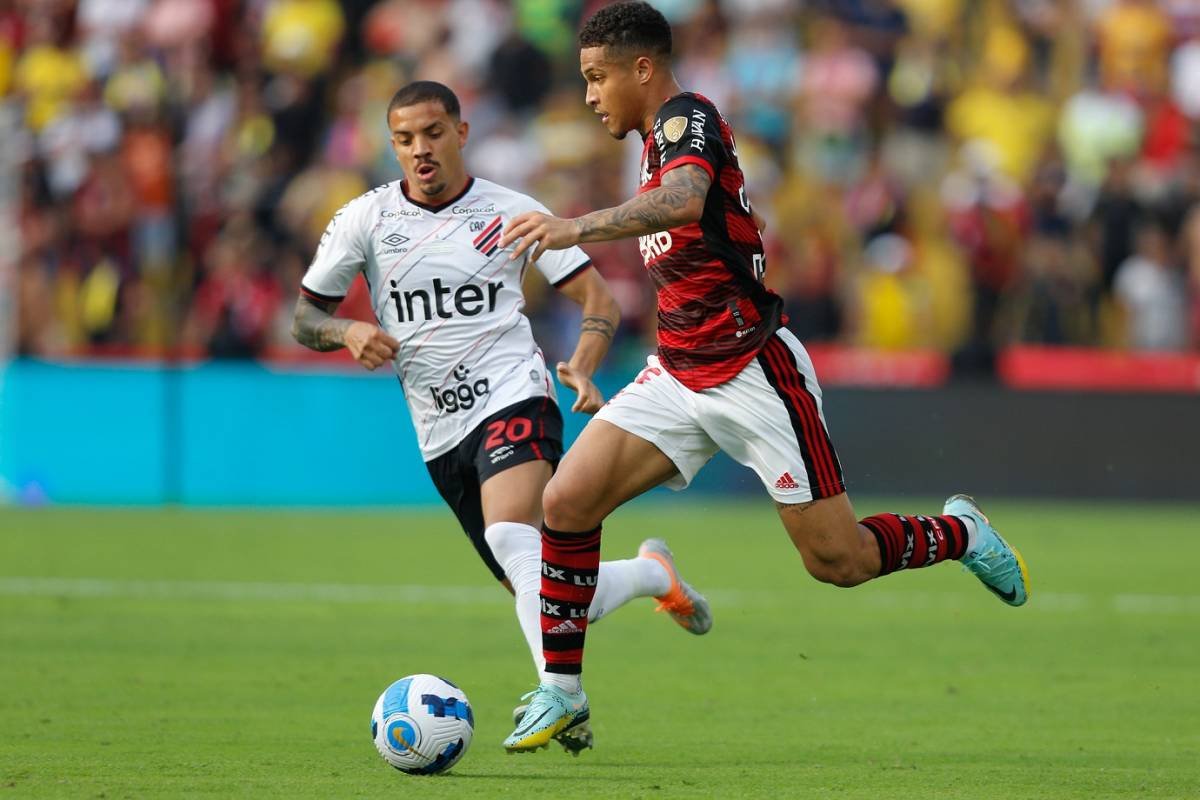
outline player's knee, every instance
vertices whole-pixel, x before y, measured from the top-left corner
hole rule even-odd
[[[488,526],[484,532],[484,537],[493,554],[502,565],[509,559],[518,553],[531,550],[540,550],[540,536],[538,532],[528,525],[506,522],[499,522]]]
[[[590,519],[590,504],[574,490],[572,482],[568,480],[562,480],[556,475],[547,485],[543,493],[543,509],[547,527],[565,531],[576,531],[589,530],[595,526]]]

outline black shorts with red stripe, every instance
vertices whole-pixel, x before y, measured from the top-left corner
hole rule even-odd
[[[450,451],[425,463],[439,493],[452,510],[482,559],[498,580],[505,579],[504,572],[493,556],[484,538],[485,525],[481,501],[481,485],[491,477],[509,468],[531,461],[546,460],[555,469],[563,453],[563,420],[556,403],[549,397],[528,399],[509,406],[486,418]]]

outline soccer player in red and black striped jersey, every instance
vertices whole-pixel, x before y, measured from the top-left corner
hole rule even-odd
[[[784,325],[780,299],[761,285],[765,264],[757,220],[747,196],[732,130],[715,106],[702,95],[682,91],[670,71],[671,30],[663,15],[644,2],[620,2],[600,9],[580,33],[580,66],[587,85],[586,101],[615,139],[637,130],[644,142],[639,191],[629,202],[570,220],[532,212],[512,218],[500,243],[515,243],[513,258],[593,242],[636,236],[658,297],[658,347],[639,376],[595,415],[568,453],[544,492],[542,623],[546,673],[521,723],[503,745],[512,752],[539,747],[589,709],[580,679],[588,607],[604,518],[621,504],[660,484],[682,489],[718,449],[754,470],[775,502],[783,524],[810,573],[819,580],[848,588],[901,569],[924,567],[949,559],[959,560],[1009,605],[1023,605],[1029,594],[1028,574],[1019,555],[1002,539],[970,497],[954,494],[936,516],[881,514],[857,520],[845,491],[842,469],[825,425],[820,388],[806,350]],[[696,594],[676,581],[660,604],[681,622],[694,612]]]

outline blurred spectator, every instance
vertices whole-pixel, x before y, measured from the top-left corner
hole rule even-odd
[[[1066,101],[1061,112],[1058,125],[1058,142],[1065,155],[1073,177],[1086,186],[1095,187],[1104,181],[1112,162],[1128,159],[1136,154],[1144,136],[1145,121],[1142,109],[1126,95],[1103,92],[1090,86],[1084,86]]]
[[[1021,181],[1028,179],[1050,138],[1054,124],[1053,108],[1043,97],[1027,88],[1026,83],[1029,55],[1028,45],[1014,28],[998,25],[987,32],[980,76],[973,85],[952,101],[947,113],[947,128],[958,140],[975,148],[1009,178]]]
[[[26,120],[30,129],[36,133],[70,108],[70,104],[87,85],[88,73],[82,58],[70,47],[63,44],[64,34],[59,30],[64,26],[47,10],[33,15],[28,20],[27,31],[28,41],[16,64],[14,86],[26,99]]]
[[[491,85],[503,101],[508,110],[519,113],[531,112],[537,108],[551,88],[551,65],[546,56],[534,45],[514,33],[499,43],[492,57],[489,73]]]
[[[805,60],[801,75],[796,128],[800,135],[801,163],[805,170],[833,183],[847,183],[857,177],[863,167],[866,130],[866,107],[877,87],[879,77],[875,63],[867,52],[853,43],[845,24],[836,17],[821,17],[814,25],[814,43]]]
[[[1155,0],[1115,0],[1097,21],[1101,75],[1105,87],[1113,90],[1130,92],[1136,95],[1161,91],[1165,84],[1167,61],[1172,36],[1170,22]]]
[[[116,65],[121,42],[133,34],[142,22],[149,5],[148,0],[80,0],[76,9],[76,23],[81,52],[91,74],[99,78],[106,78]]]
[[[1184,261],[1187,272],[1189,307],[1189,337],[1191,348],[1200,349],[1200,203],[1191,209],[1185,220],[1182,228]]]
[[[344,31],[345,21],[338,3],[333,0],[273,0],[267,7],[262,26],[262,44],[265,64],[270,69],[307,78],[328,70]]]
[[[1200,33],[1196,38],[1192,38],[1176,49],[1171,59],[1171,88],[1173,101],[1183,114],[1193,121],[1200,119]]]
[[[753,135],[761,138],[777,148],[785,145],[789,130],[787,100],[798,70],[804,75],[796,38],[790,29],[790,13],[764,13],[752,15],[730,34],[715,21],[710,22],[717,47],[714,57],[724,54],[723,72],[726,79],[710,83],[696,83],[697,90],[717,103],[727,99],[728,114],[737,120],[738,130],[743,137]],[[712,90],[727,92],[727,98],[717,98],[707,93]],[[807,63],[810,72],[815,65],[810,58]]]
[[[1112,162],[1091,217],[1101,271],[1101,278],[1106,289],[1111,289],[1117,270],[1133,252],[1135,227],[1139,214],[1139,205],[1133,194],[1132,178],[1133,162],[1129,159],[1119,159]]]
[[[1120,266],[1114,279],[1114,293],[1124,315],[1126,340],[1133,348],[1141,350],[1180,350],[1186,345],[1188,326],[1185,280],[1173,263],[1169,237],[1160,220],[1148,218],[1140,222],[1137,229],[1135,253]]]
[[[250,358],[259,355],[267,344],[281,291],[273,275],[265,269],[264,244],[247,218],[241,217],[230,221],[209,250],[206,276],[197,287],[195,301],[184,328],[183,344],[202,347],[217,358]]]

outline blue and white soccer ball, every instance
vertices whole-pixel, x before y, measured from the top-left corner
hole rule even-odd
[[[462,690],[447,680],[428,674],[417,674],[400,679],[389,686],[379,697],[372,712],[371,731],[376,748],[388,764],[407,774],[431,775],[449,770],[464,754],[472,741],[474,718],[469,702]]]

